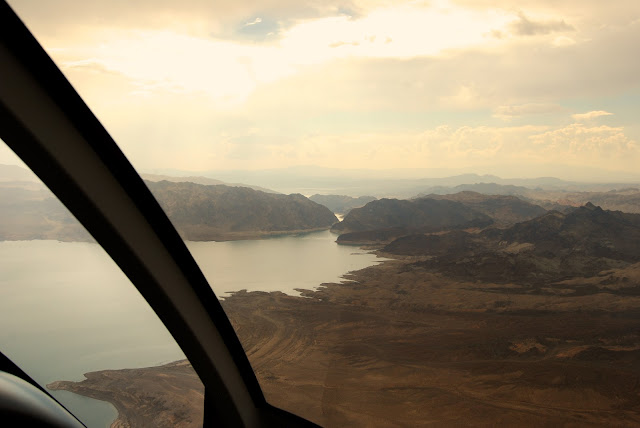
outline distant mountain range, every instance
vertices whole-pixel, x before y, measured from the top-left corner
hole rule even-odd
[[[435,186],[429,187],[415,197],[418,198],[433,195],[444,195],[455,194],[461,192],[473,192],[490,195],[512,195],[527,196],[533,192],[531,188],[509,184],[508,185],[498,184],[494,182],[480,182],[482,183],[466,184],[462,184],[455,186]]]
[[[476,192],[466,191],[453,194],[441,195],[429,195],[424,197],[425,199],[448,200],[460,202],[467,206],[485,214],[492,218],[497,225],[506,225],[533,219],[547,212],[547,210],[540,206],[521,199],[515,196],[499,195],[489,195]]]
[[[579,206],[590,202],[603,208],[604,209],[621,211],[629,213],[640,213],[640,188],[624,188],[617,190],[612,190],[605,192],[534,192],[530,195],[530,199],[535,201],[546,208],[552,208],[555,206]]]
[[[139,175],[145,180],[152,182],[166,181],[173,182],[187,182],[204,185],[225,185],[233,187],[245,187],[268,193],[280,193],[263,187],[240,183],[229,183],[219,180],[201,176],[173,176],[143,173]]]
[[[449,195],[461,192],[474,192],[489,195],[506,195],[517,196],[532,203],[537,204],[546,209],[553,209],[561,211],[565,211],[569,208],[583,205],[589,202],[609,210],[617,210],[632,213],[640,213],[640,187],[626,187],[622,184],[617,184],[618,188],[610,189],[612,185],[596,184],[578,186],[572,185],[565,188],[550,188],[544,189],[539,187],[533,188],[511,185],[503,185],[495,183],[478,183],[460,185],[452,187],[438,186],[429,188],[427,192],[420,193],[417,197],[433,197],[437,195]],[[577,191],[576,188],[591,189]]]
[[[368,181],[354,173],[343,186],[360,183],[368,187],[375,186],[381,194],[390,189],[409,195],[416,186],[433,191],[412,200],[387,199],[375,200],[374,196],[358,197],[316,193],[311,198],[325,206],[320,205],[299,195],[281,195],[259,186],[245,187],[239,184],[222,185],[222,180],[199,176],[177,177],[145,174],[147,183],[180,231],[188,239],[200,240],[217,239],[245,239],[273,234],[329,228],[336,220],[331,211],[349,214],[331,230],[341,234],[339,243],[387,243],[409,233],[440,231],[472,227],[481,228],[491,224],[502,228],[540,216],[548,209],[567,214],[589,201],[606,209],[640,214],[640,188],[619,186],[611,189],[612,184],[591,184],[568,182],[553,178],[503,180],[496,176],[468,174],[436,179],[396,179],[384,177]],[[86,240],[91,239],[64,208],[28,169],[12,165],[0,165],[0,194],[2,207],[0,231],[0,239],[41,239]],[[325,170],[319,171],[312,168],[308,180],[324,185],[335,185],[342,178],[329,176]],[[250,179],[258,171],[246,173],[245,178]],[[436,184],[425,188],[426,183]]]
[[[89,241],[93,239],[80,223],[75,219],[64,205],[44,186],[36,182],[0,182],[0,240],[21,240],[44,239],[67,241]]]
[[[439,193],[433,187],[453,187],[466,184],[492,183],[530,188],[579,191],[592,190],[605,191],[627,187],[640,183],[640,174],[634,176],[615,174],[593,171],[589,174],[578,174],[585,177],[598,177],[603,184],[596,184],[593,179],[588,182],[565,180],[547,176],[535,178],[502,178],[495,175],[467,173],[457,174],[452,169],[398,169],[380,170],[323,168],[314,166],[299,166],[286,168],[248,171],[228,170],[205,171],[198,174],[230,182],[255,183],[285,193],[301,193],[306,195],[323,194],[336,194],[357,197],[364,195],[370,195],[380,198],[409,198],[420,194]],[[162,172],[171,175],[194,175],[185,171],[167,170]],[[570,167],[562,170],[570,172]]]
[[[372,196],[362,196],[357,198],[344,195],[324,195],[316,194],[309,197],[310,200],[323,205],[330,209],[333,212],[339,214],[346,214],[352,209],[361,207],[372,201],[376,200],[376,198]]]
[[[27,182],[38,182],[39,180],[37,176],[30,170],[16,165],[10,165],[0,164],[0,182],[14,182],[12,181],[20,182],[18,181]]]
[[[199,177],[173,177],[175,181],[145,182],[183,237],[190,240],[225,240],[258,238],[270,235],[305,232],[329,228],[337,219],[329,209],[300,195],[284,195],[238,186],[212,185],[216,180]],[[0,240],[52,239],[64,241],[92,241],[93,239],[60,201],[29,171],[21,167],[0,165]],[[184,178],[204,183],[183,182]]]

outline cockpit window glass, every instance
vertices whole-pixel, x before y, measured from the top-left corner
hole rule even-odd
[[[195,372],[176,343],[150,307],[111,259],[52,193],[2,144],[0,151],[0,320],[0,350],[89,427],[108,427],[117,419],[122,424],[143,422],[147,426],[159,426],[158,422],[173,420],[177,426],[202,426],[204,388]],[[142,399],[144,406],[137,405]]]
[[[128,157],[186,242],[234,326],[269,403],[326,426],[418,425],[431,424],[446,426],[637,425],[640,286],[640,62],[635,54],[640,36],[640,2],[587,2],[442,0],[426,2],[312,1],[132,2],[20,0],[10,2]],[[64,232],[76,246],[90,245],[55,206],[47,206],[50,222],[38,225],[39,240]],[[39,214],[7,219],[12,234]]]

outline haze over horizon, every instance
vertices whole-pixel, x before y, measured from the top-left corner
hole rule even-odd
[[[635,54],[640,36],[640,3],[633,1],[602,2],[533,0],[525,2],[450,0],[423,2],[323,2],[280,0],[265,2],[242,1],[216,4],[200,1],[123,3],[65,0],[56,3],[33,0],[9,1],[140,172],[176,170],[188,173],[285,168],[308,165],[346,170],[362,169],[376,171],[403,169],[441,171],[436,176],[476,173],[518,178],[550,176],[571,180],[631,181],[640,179],[637,166],[640,162],[640,58]],[[0,163],[15,163],[13,156],[0,151]]]

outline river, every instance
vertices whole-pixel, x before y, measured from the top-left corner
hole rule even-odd
[[[154,313],[101,247],[93,243],[46,241],[0,241],[0,349],[41,385],[57,380],[83,380],[83,374],[90,371],[152,366],[184,358],[183,354]],[[188,247],[218,296],[223,299],[230,292],[245,289],[249,291],[280,291],[297,296],[296,288],[312,289],[324,282],[337,282],[343,274],[377,263],[376,257],[354,247],[338,246],[335,242],[336,236],[326,231],[294,236],[285,236],[262,240],[219,242],[187,242]],[[110,404],[86,398],[64,391],[51,391],[53,395],[90,427],[106,427],[118,413]]]

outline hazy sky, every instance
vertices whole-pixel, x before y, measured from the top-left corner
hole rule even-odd
[[[224,169],[252,169],[307,165],[343,168],[453,168],[505,176],[576,175],[575,167],[593,167],[634,174],[640,170],[640,1],[585,0],[486,1],[482,0],[349,2],[326,0],[237,0],[225,2],[207,0],[77,1],[11,0],[11,4],[61,68],[138,169],[147,171],[168,168],[196,171]]]

